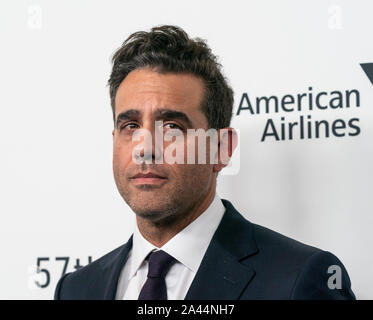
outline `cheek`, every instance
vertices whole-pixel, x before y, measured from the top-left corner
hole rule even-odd
[[[204,188],[204,186],[208,185],[212,175],[212,170],[211,165],[199,164],[189,164],[179,165],[175,164],[173,167],[174,174],[173,175],[177,179],[179,184],[185,185],[187,188],[192,187],[198,189]]]
[[[131,162],[132,154],[132,149],[127,146],[124,145],[119,143],[114,143],[113,148],[113,160],[114,168],[117,169],[122,170]]]
[[[204,164],[212,164],[216,163],[215,157],[216,153],[216,145],[211,142],[209,138],[203,138],[200,140],[196,137],[191,137],[187,139],[186,138],[186,142],[184,146],[184,163],[197,164],[197,163]]]

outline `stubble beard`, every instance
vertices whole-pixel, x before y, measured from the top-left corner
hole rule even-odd
[[[125,175],[121,176],[114,175],[118,190],[124,200],[138,217],[147,221],[157,226],[162,226],[171,225],[186,218],[194,208],[196,204],[206,193],[203,187],[208,187],[203,185],[203,178],[201,182],[201,172],[198,170],[191,175],[188,173],[180,180],[182,185],[178,184],[174,184],[169,186],[165,185],[159,188],[149,185],[143,185],[139,188],[135,188],[130,185],[130,181],[126,179]]]

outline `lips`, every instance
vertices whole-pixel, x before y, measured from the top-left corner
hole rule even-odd
[[[139,173],[133,176],[131,179],[145,178],[149,178],[166,179],[165,177],[158,174],[151,172],[147,172],[149,173]]]
[[[164,185],[167,181],[166,177],[157,173],[152,172],[148,172],[146,173],[139,173],[135,175],[131,178],[133,185],[137,187],[142,189],[146,186],[150,188],[159,188]],[[148,190],[150,189],[146,189],[144,190]]]

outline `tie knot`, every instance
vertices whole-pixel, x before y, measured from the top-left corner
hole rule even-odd
[[[157,251],[154,251],[149,254],[148,259],[149,264],[148,273],[148,278],[154,278],[165,277],[168,271],[174,262],[176,262],[175,258],[174,258],[167,253],[161,250]]]

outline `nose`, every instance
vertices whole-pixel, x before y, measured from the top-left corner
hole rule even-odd
[[[138,141],[142,136],[143,138],[142,142],[136,146],[137,152],[133,152],[134,160],[137,164],[143,163],[150,164],[161,164],[163,159],[163,134],[162,121],[153,121],[153,123],[150,122],[146,124],[140,129],[137,130],[132,138]]]

